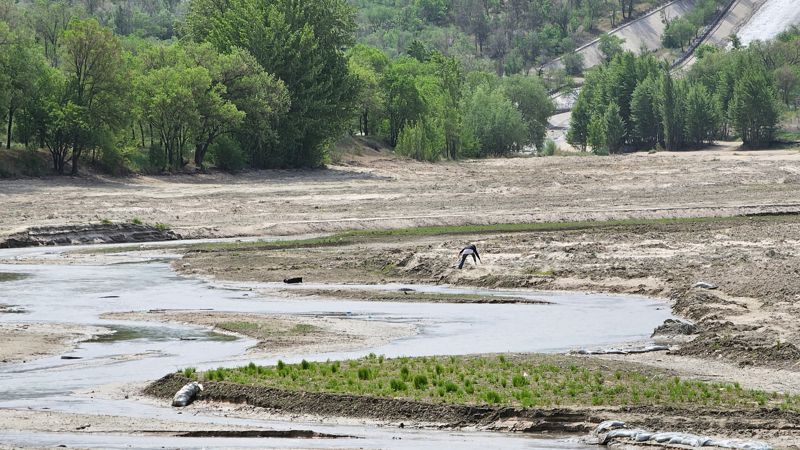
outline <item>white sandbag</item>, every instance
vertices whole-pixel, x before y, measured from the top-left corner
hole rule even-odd
[[[598,425],[594,431],[594,434],[599,434],[611,430],[624,427],[625,426],[625,422],[614,420],[609,420],[602,422]]]
[[[197,382],[192,382],[183,386],[175,395],[173,399],[172,406],[177,407],[184,407],[192,403],[197,395],[203,390],[203,386]]]

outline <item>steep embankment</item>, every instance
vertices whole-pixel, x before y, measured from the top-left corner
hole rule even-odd
[[[608,33],[624,40],[623,49],[638,52],[643,47],[653,51],[661,48],[661,37],[665,28],[663,21],[664,17],[671,19],[682,16],[692,10],[696,0],[676,0],[653,10],[641,17],[612,30]],[[583,55],[585,69],[599,65],[603,60],[603,56],[600,50],[600,42],[599,38],[576,49],[579,54]],[[544,66],[548,68],[563,67],[560,57]]]

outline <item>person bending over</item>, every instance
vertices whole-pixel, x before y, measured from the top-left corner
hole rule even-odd
[[[467,257],[472,256],[474,262],[476,265],[479,260],[480,262],[480,257],[477,249],[474,244],[471,244],[461,250],[459,254],[460,260],[458,267],[458,269],[462,269]]]

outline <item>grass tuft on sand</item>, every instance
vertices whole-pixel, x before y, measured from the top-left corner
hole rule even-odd
[[[613,369],[603,365],[584,366],[579,359],[550,358],[541,356],[502,356],[429,357],[386,359],[372,354],[362,359],[319,363],[304,361],[300,364],[286,364],[281,361],[275,366],[259,366],[253,363],[239,368],[221,368],[192,375],[194,379],[273,387],[287,390],[335,393],[409,399],[420,401],[457,404],[482,404],[524,407],[588,406],[666,406],[753,410],[764,408],[779,408],[783,410],[800,411],[800,396],[795,396],[744,389],[737,383],[713,383],[682,379],[657,372],[647,373],[630,370]]]

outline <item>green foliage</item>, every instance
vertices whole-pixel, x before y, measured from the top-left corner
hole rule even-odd
[[[479,144],[477,156],[500,155],[506,155],[518,151],[530,142],[530,129],[526,124],[521,113],[510,100],[499,90],[492,90],[487,86],[480,86],[475,91],[466,101],[466,108],[464,120],[465,126],[474,131],[474,136]]]
[[[427,120],[423,120],[417,123],[407,125],[401,130],[396,149],[397,154],[405,156],[413,157],[414,159],[434,162],[440,159],[441,153],[445,146],[444,132],[438,121],[431,119]]]
[[[148,149],[148,162],[150,170],[160,171],[164,169],[167,164],[167,160],[166,155],[161,146],[153,144]]]
[[[667,23],[665,30],[662,36],[662,46],[669,48],[679,48],[682,52],[695,33],[697,29],[686,17],[677,17]]]
[[[358,12],[357,41],[379,48],[392,58],[406,53],[424,62],[431,53],[440,52],[454,57],[469,70],[491,70],[500,75],[524,73],[574,48],[578,43],[587,41],[598,34],[599,29],[614,26],[606,17],[618,8],[616,0],[586,0],[579,2],[548,0],[533,2],[511,2],[464,0],[350,0]],[[628,17],[632,12],[634,0],[626,0]]]
[[[392,390],[393,391],[397,392],[398,391],[407,391],[408,388],[406,383],[403,381],[396,379],[392,379],[390,382],[390,386]]]
[[[756,411],[762,408],[779,408],[800,412],[800,396],[775,394],[743,389],[737,384],[685,380],[654,371],[612,370],[602,365],[590,365],[585,359],[542,356],[515,356],[503,359],[490,357],[438,357],[390,359],[368,358],[344,362],[288,365],[280,361],[276,367],[262,367],[252,363],[236,369],[216,369],[199,374],[198,379],[264,386],[290,390],[408,398],[424,401],[457,404],[486,404],[529,408],[562,405],[587,406],[591,405],[630,406],[712,407],[746,409]],[[412,389],[400,375],[403,367],[414,373]]]
[[[584,61],[583,54],[575,52],[565,54],[562,58],[562,61],[564,65],[565,70],[568,75],[574,76],[578,76],[582,75],[584,68]]]
[[[300,2],[292,0],[243,0],[222,5],[212,0],[193,0],[186,19],[188,34],[197,41],[208,41],[219,51],[225,53],[237,47],[247,50],[264,69],[284,82],[289,92],[291,102],[288,112],[277,128],[277,144],[270,156],[271,165],[296,167],[321,165],[326,159],[328,148],[346,128],[350,119],[349,114],[356,106],[358,81],[349,71],[344,49],[352,45],[355,28],[355,13],[344,0],[319,0],[311,2]]]
[[[427,388],[428,386],[428,377],[422,374],[414,375],[413,382],[415,389],[419,390],[423,390]]]
[[[604,143],[603,148],[612,153],[617,153],[621,150],[625,137],[625,123],[620,115],[620,107],[615,103],[611,103],[606,110],[603,121],[604,135]]]
[[[665,30],[662,36],[662,46],[669,48],[679,48],[683,51],[690,41],[698,35],[700,28],[704,25],[709,23],[720,8],[723,7],[724,3],[716,0],[699,0],[691,11],[683,16],[671,20],[666,22]],[[708,47],[702,50],[698,49],[700,57],[708,51]]]
[[[762,70],[752,69],[744,73],[736,83],[734,90],[734,94],[729,107],[729,116],[734,127],[741,137],[746,146],[755,147],[760,147],[769,143],[773,140],[779,115],[779,105],[775,89]]]
[[[234,172],[243,169],[247,163],[246,156],[237,141],[231,137],[223,135],[210,146],[209,152],[216,167],[228,171]]]
[[[695,84],[690,86],[686,97],[685,114],[685,135],[689,143],[698,146],[712,141],[716,134],[720,124],[720,114],[717,108],[717,104],[710,95],[706,87],[700,84]]]
[[[558,150],[557,144],[552,140],[546,140],[544,147],[541,151],[537,153],[540,156],[551,156],[555,155]]]
[[[537,149],[542,148],[548,124],[548,118],[555,112],[555,108],[546,91],[539,77],[530,76],[514,75],[503,79],[503,91],[506,96],[521,114],[524,121],[527,125],[528,135],[525,141],[534,145]]]
[[[191,379],[195,380],[197,379],[197,375],[196,368],[192,367],[188,367],[179,372],[184,376]]]
[[[600,38],[599,49],[608,63],[618,55],[623,54],[623,49],[622,45],[625,41],[617,36],[609,34],[603,34]]]
[[[634,140],[645,147],[651,147],[656,145],[660,141],[660,137],[663,135],[661,110],[657,106],[661,102],[659,81],[654,76],[650,75],[637,85],[632,94],[631,101],[631,115],[630,119],[633,124]]]

